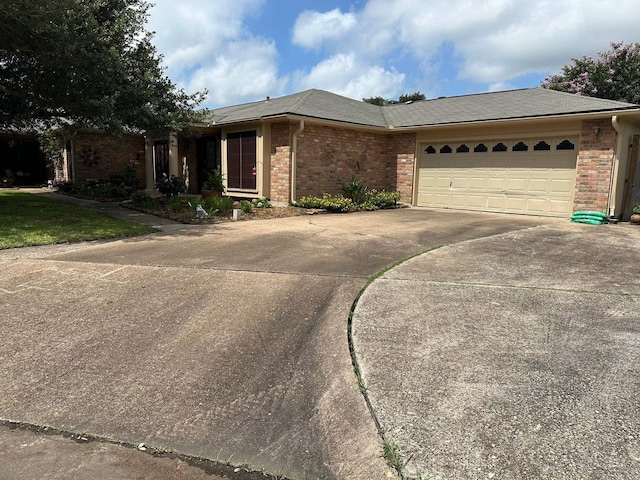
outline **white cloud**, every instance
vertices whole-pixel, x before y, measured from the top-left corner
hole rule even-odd
[[[262,97],[282,94],[288,79],[278,77],[275,59],[277,52],[274,44],[257,40],[243,40],[226,44],[224,51],[218,52],[208,59],[207,63],[196,68],[192,73],[186,86],[189,91],[208,89],[207,105],[226,105],[250,101]]]
[[[249,31],[244,22],[245,17],[257,13],[265,0],[235,0],[232,8],[224,0],[181,0],[178,4],[172,0],[155,0],[156,5],[151,9],[148,29],[156,32],[154,43],[163,56],[168,76],[188,92],[208,90],[209,94],[204,106],[216,106],[253,100],[261,96],[272,95],[282,92],[287,79],[278,77],[277,63],[278,53],[272,39],[262,38]]]
[[[333,28],[329,33],[319,28],[322,22],[315,23],[306,20],[324,18],[319,12],[306,12],[299,17],[299,25],[316,25],[318,31],[312,30],[305,45],[321,46],[332,56],[353,52],[362,63],[393,65],[395,57],[410,58],[425,74],[423,90],[431,86],[427,81],[439,80],[433,76],[433,69],[448,62],[448,68],[457,67],[457,71],[438,72],[438,74],[488,85],[510,85],[510,81],[527,74],[540,73],[542,79],[545,73],[557,71],[574,57],[609,49],[609,41],[639,41],[637,27],[640,17],[637,0],[601,0],[597,2],[585,2],[581,0],[488,0],[481,2],[463,0],[368,0],[361,10],[344,13],[334,10],[325,14],[329,18],[349,18],[348,28]],[[442,60],[439,56],[442,45],[451,45],[454,57]]]
[[[397,92],[401,90],[405,80],[405,75],[394,70],[387,70],[382,67],[359,62],[356,54],[338,54],[318,63],[307,75],[299,72],[294,85],[300,90],[311,88],[318,88],[328,90],[338,94],[357,99],[374,96],[390,97],[397,96]]]
[[[293,43],[309,49],[319,49],[323,44],[343,37],[350,32],[356,26],[356,19],[354,13],[343,13],[338,9],[334,9],[324,13],[313,11],[303,11],[298,17],[294,25],[292,39]]]

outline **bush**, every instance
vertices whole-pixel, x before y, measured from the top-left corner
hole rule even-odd
[[[264,197],[260,197],[252,200],[252,205],[256,208],[271,208],[272,206],[271,202],[266,198]]]
[[[383,190],[379,191],[375,190],[371,190],[365,195],[365,200],[363,204],[371,204],[376,208],[383,209],[394,208],[397,204],[400,198],[400,194],[397,192],[390,192]]]
[[[319,208],[336,213],[344,213],[352,210],[354,205],[352,200],[341,195],[336,195],[324,194],[322,198],[310,196],[301,197],[295,204],[296,206],[304,208]]]
[[[177,195],[186,191],[186,186],[184,181],[180,178],[174,175],[167,177],[167,175],[163,173],[163,177],[156,183],[156,187],[160,193],[169,198]]]
[[[355,175],[353,175],[349,183],[342,185],[342,190],[345,197],[351,199],[354,204],[362,204],[369,189],[360,181],[356,180]]]
[[[57,190],[61,193],[68,194],[76,194],[78,191],[78,187],[75,183],[67,181],[63,181],[56,184],[56,186]]]
[[[198,203],[210,216],[219,215],[225,215],[229,213],[233,208],[234,202],[233,198],[229,197],[211,197],[209,198],[202,198]]]
[[[247,200],[244,200],[240,201],[240,207],[243,213],[251,213],[253,207],[251,202]]]
[[[131,199],[132,203],[137,206],[149,209],[153,209],[157,208],[158,204],[157,199],[151,196],[143,191],[137,191],[132,194]]]

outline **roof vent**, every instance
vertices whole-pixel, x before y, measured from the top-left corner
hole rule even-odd
[[[270,98],[268,95],[266,98],[266,103],[269,103],[270,99]]]

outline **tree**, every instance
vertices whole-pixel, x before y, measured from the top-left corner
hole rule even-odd
[[[417,101],[425,100],[426,96],[420,92],[416,91],[417,92],[400,95],[398,100],[389,99],[385,99],[380,96],[365,98],[361,99],[365,102],[380,106],[383,106]]]
[[[179,130],[198,118],[194,108],[205,98],[203,93],[189,95],[177,87],[164,74],[161,59],[152,43],[153,34],[145,30],[150,4],[143,0],[0,0],[0,127],[38,128],[68,125],[75,129],[86,127],[98,128],[111,133],[121,133],[129,128],[154,131]]]
[[[547,77],[541,85],[542,87],[581,95],[640,104],[640,43],[627,44],[611,42],[611,50],[604,52],[599,52],[597,60],[589,56],[584,56],[578,59],[573,58],[571,64],[562,67],[562,73]]]

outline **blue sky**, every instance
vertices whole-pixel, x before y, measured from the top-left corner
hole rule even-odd
[[[357,99],[373,96],[395,98],[404,93],[420,91],[431,98],[537,86],[548,74],[555,73],[572,58],[608,50],[611,41],[640,42],[640,6],[638,0],[407,0],[233,0],[154,0],[155,5],[150,11],[148,29],[156,32],[154,43],[163,56],[169,77],[188,92],[208,89],[209,95],[203,106],[213,108],[280,96],[312,88],[319,88]]]

